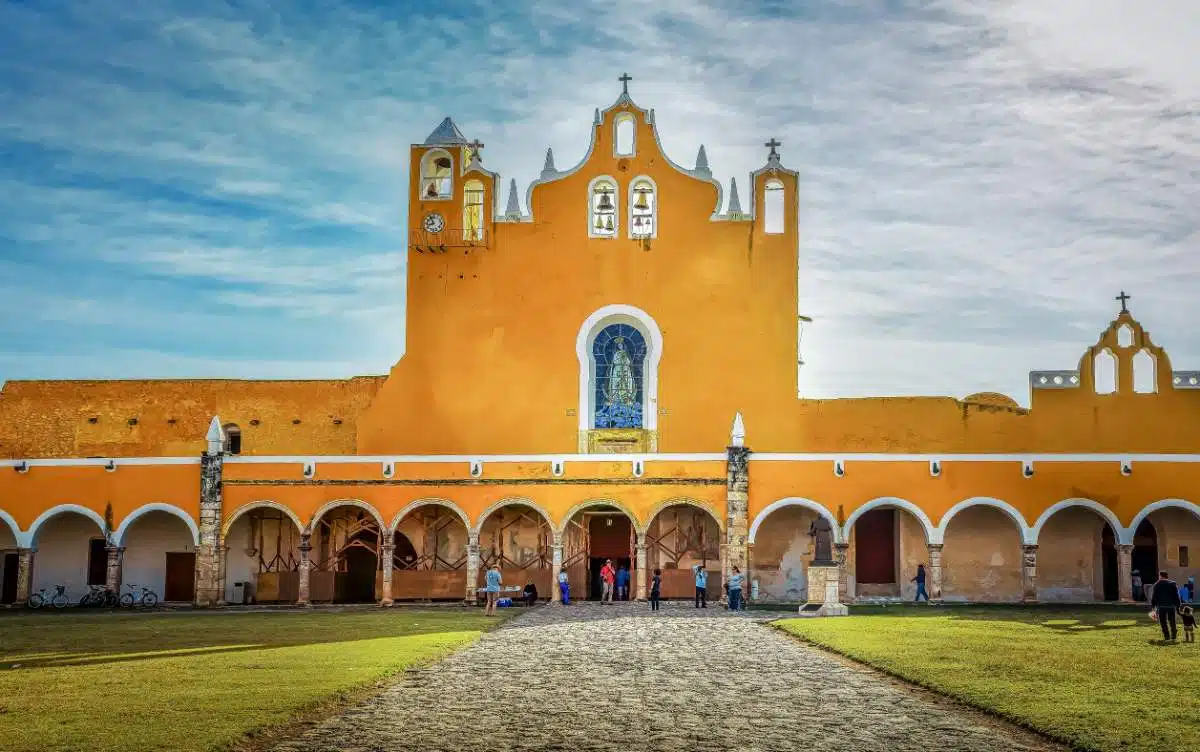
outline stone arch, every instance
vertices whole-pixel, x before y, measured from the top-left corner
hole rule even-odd
[[[342,498],[329,501],[322,505],[312,516],[307,526],[301,528],[306,532],[311,533],[324,515],[336,508],[344,506],[352,506],[365,510],[373,516],[380,531],[388,530],[387,526],[378,510],[370,504],[362,500],[349,498]]]
[[[195,545],[200,545],[200,535],[197,523],[187,512],[176,506],[163,503],[151,503],[139,507],[125,517],[116,530],[113,537],[115,546],[123,546],[125,542],[125,537],[130,526],[139,518],[151,512],[164,512],[172,515],[182,520],[188,527]]]
[[[21,530],[15,519],[7,512],[0,508],[0,521],[4,522],[8,527],[18,547],[24,548],[28,547],[27,534]]]
[[[27,532],[27,541],[31,547],[36,542],[39,529],[52,518],[67,513],[75,513],[94,521],[101,532],[105,532],[105,520],[100,514],[89,508],[80,505],[68,503],[57,505],[45,511],[36,518]]]
[[[660,502],[650,511],[645,520],[644,529],[648,529],[658,515],[670,507],[682,505],[690,506],[705,511],[713,518],[722,533],[725,529],[725,522],[719,514],[710,506],[701,501],[688,497],[673,497]]]
[[[548,512],[543,509],[528,497],[505,497],[488,506],[480,515],[475,526],[468,528],[474,536],[478,536],[482,530],[488,518],[496,511],[506,506],[515,505],[529,507],[538,513],[544,520],[557,537],[559,532],[557,527]]]
[[[998,509],[1011,519],[1017,525],[1022,541],[1025,545],[1032,545],[1036,542],[1032,530],[1019,510],[1003,500],[990,497],[974,497],[964,500],[951,507],[942,517],[939,525],[934,530],[937,540],[931,540],[930,543],[944,543],[945,532],[950,521],[957,514],[968,508],[978,506],[988,506]]]
[[[643,429],[650,431],[657,430],[658,409],[657,405],[659,365],[663,350],[663,339],[661,331],[653,318],[640,308],[622,304],[603,306],[590,315],[582,324],[577,335],[576,349],[579,371],[579,388],[578,425],[580,431],[591,431],[595,405],[594,401],[593,376],[595,368],[592,344],[596,336],[610,324],[626,323],[639,330],[645,339],[647,347],[645,371],[643,375]]]
[[[842,530],[832,513],[825,507],[818,502],[800,497],[787,497],[773,502],[763,509],[755,518],[749,529],[747,542],[753,544],[759,529],[770,514],[782,508],[793,506],[800,506],[811,510],[822,516],[830,523],[835,543],[842,543],[845,539]]]
[[[927,514],[921,508],[909,501],[896,497],[878,497],[855,509],[846,520],[841,533],[841,540],[848,541],[854,524],[861,516],[872,509],[890,507],[902,509],[909,513],[919,521],[925,534],[927,543],[940,543],[937,529],[932,523]]]
[[[632,527],[640,539],[645,533],[645,528],[640,523],[636,515],[625,505],[615,499],[609,498],[592,498],[575,505],[566,512],[560,525],[551,524],[556,536],[561,539],[564,535],[571,520],[579,513],[593,507],[608,506],[614,507],[630,519]]]
[[[1190,512],[1200,520],[1200,505],[1186,500],[1175,498],[1167,498],[1150,503],[1141,509],[1132,520],[1128,528],[1135,533],[1142,521],[1146,520],[1155,511],[1167,508],[1179,508]]]
[[[1091,509],[1102,517],[1112,529],[1114,535],[1118,543],[1125,544],[1132,544],[1133,530],[1125,528],[1114,513],[1104,505],[1091,499],[1081,498],[1068,498],[1055,503],[1045,510],[1039,517],[1031,529],[1031,536],[1032,544],[1037,544],[1041,532],[1047,521],[1057,512],[1069,507],[1081,507]]]
[[[390,535],[394,535],[405,518],[416,509],[427,506],[437,506],[447,509],[452,512],[462,521],[465,528],[469,531],[473,531],[468,515],[457,505],[451,500],[438,497],[427,497],[411,501],[394,515],[388,530]]]
[[[282,513],[293,521],[298,531],[304,532],[306,527],[295,513],[288,507],[277,502],[266,500],[260,500],[238,507],[225,522],[222,529],[222,538],[227,535],[235,522],[246,513],[258,509],[272,509]]]

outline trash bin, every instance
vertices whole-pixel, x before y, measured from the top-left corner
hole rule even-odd
[[[235,604],[244,604],[246,601],[246,582],[235,582],[233,585],[233,592],[231,602]]]

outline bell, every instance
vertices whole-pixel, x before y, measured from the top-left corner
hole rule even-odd
[[[601,216],[597,215],[595,219],[594,229],[598,232],[603,231],[604,227],[603,222]]]
[[[605,192],[601,194],[598,205],[598,209],[602,211],[611,211],[615,209],[614,205],[611,198],[611,193]]]
[[[604,228],[606,232],[614,232],[614,227],[613,218],[609,215],[605,220],[605,226]]]
[[[636,191],[637,193],[637,198],[635,199],[634,208],[641,211],[648,211],[650,208],[647,196],[648,190],[640,189]]]

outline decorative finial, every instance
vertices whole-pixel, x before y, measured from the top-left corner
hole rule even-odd
[[[599,108],[597,106],[594,113],[594,125],[600,125],[602,121]]]
[[[545,161],[541,176],[544,179],[551,177],[557,174],[557,171],[554,162],[554,158],[552,148],[547,148]]]
[[[623,73],[618,80],[622,83],[623,87],[623,96],[629,96],[628,86],[628,82],[633,78],[626,73]]]
[[[733,217],[742,215],[742,211],[736,185],[736,178],[731,178],[730,194],[726,212],[726,215]]]
[[[777,148],[783,144],[773,137],[763,145],[770,149],[768,156],[768,164],[778,165],[780,161],[780,156],[777,151]]]
[[[472,161],[477,161],[482,162],[482,158],[480,153],[485,144],[476,139],[466,144],[471,150],[471,157]]]
[[[206,435],[207,449],[208,456],[217,456],[223,453],[224,449],[226,436],[220,420],[218,416],[214,416],[210,422],[210,426]]]
[[[511,218],[520,218],[521,212],[517,192],[517,185],[515,178],[510,180],[510,187],[506,210],[506,217]]]
[[[737,412],[734,419],[731,434],[731,446],[736,447],[744,447],[745,443],[745,428],[743,419],[741,413]]]
[[[702,144],[699,148],[696,160],[696,164],[694,170],[695,173],[707,176],[711,176],[711,171],[709,166],[705,148]]]
[[[1126,294],[1124,290],[1122,290],[1119,295],[1114,299],[1121,302],[1121,309],[1120,313],[1129,313],[1127,306],[1127,301],[1131,299],[1132,296]]]

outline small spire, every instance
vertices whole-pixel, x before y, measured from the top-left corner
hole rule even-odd
[[[544,165],[541,175],[542,179],[544,179],[555,176],[557,172],[554,162],[553,149],[548,147]]]
[[[594,125],[600,125],[602,121],[599,108],[597,106],[594,113]]]
[[[736,447],[745,447],[745,428],[743,418],[740,412],[737,412],[733,421],[731,436],[731,446]]]
[[[466,139],[451,118],[447,116],[430,134],[424,142],[425,145],[445,145],[466,144]]]
[[[730,192],[726,215],[729,216],[741,216],[743,212],[741,208],[737,190],[736,178],[731,178]]]
[[[700,175],[711,177],[711,172],[706,154],[705,145],[700,145],[698,152],[694,172]]]
[[[510,180],[510,187],[506,210],[506,217],[511,218],[520,218],[521,212],[517,192],[517,185],[515,178]]]
[[[221,454],[224,450],[225,440],[226,436],[220,420],[218,416],[214,416],[211,421],[206,437],[207,447],[207,454],[210,456],[216,456]]]

